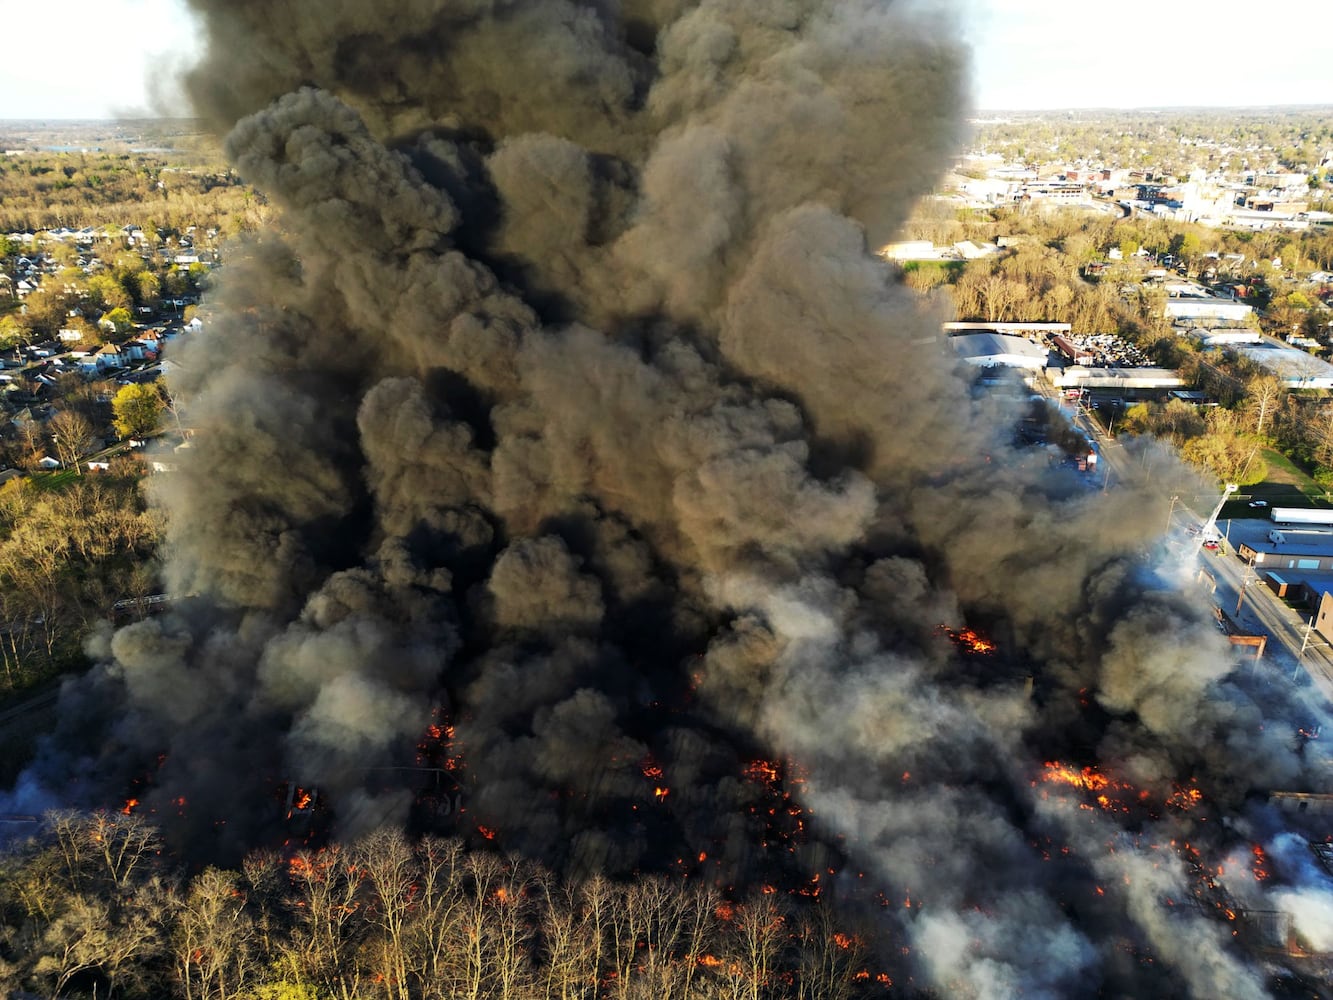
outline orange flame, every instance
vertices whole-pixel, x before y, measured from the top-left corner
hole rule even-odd
[[[946,625],[940,624],[937,628],[937,632],[948,637],[958,646],[968,652],[975,654],[987,655],[995,652],[998,648],[994,642],[972,628],[953,629]]]
[[[1179,788],[1167,798],[1167,805],[1184,810],[1188,810],[1199,804],[1203,797],[1201,791],[1195,787]]]
[[[779,763],[762,760],[754,760],[747,765],[743,772],[744,776],[750,779],[761,783],[770,784],[777,783],[781,778],[781,769]]]
[[[491,841],[495,839],[497,835],[497,831],[487,827],[479,825],[477,828],[478,833],[486,840]]]
[[[1263,849],[1260,845],[1254,845],[1252,849],[1252,853],[1254,857],[1251,868],[1252,873],[1257,881],[1263,881],[1269,878],[1270,872],[1266,869],[1267,862],[1266,855]]]
[[[1091,767],[1085,767],[1079,770],[1054,760],[1054,762],[1045,762],[1046,771],[1041,775],[1042,782],[1064,784],[1090,791],[1101,791],[1109,787],[1111,780]]]
[[[136,798],[130,797],[120,811],[124,815],[130,815],[139,804],[139,800]]]

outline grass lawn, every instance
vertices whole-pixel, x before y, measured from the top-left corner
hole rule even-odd
[[[1324,489],[1279,452],[1264,448],[1260,454],[1268,464],[1269,474],[1263,483],[1241,488],[1240,493],[1247,499],[1228,502],[1220,516],[1224,518],[1257,517],[1268,518],[1267,508],[1252,508],[1248,506],[1249,501],[1255,499],[1266,501],[1269,507],[1276,506],[1305,508],[1318,507],[1329,507]]]
[[[33,472],[29,478],[35,488],[46,491],[54,491],[62,489],[68,485],[78,477],[79,473],[72,468],[54,472]]]

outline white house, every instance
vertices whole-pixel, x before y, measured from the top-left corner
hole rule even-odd
[[[127,358],[120,348],[114,345],[106,344],[94,354],[96,369],[103,370],[116,368],[125,366]]]

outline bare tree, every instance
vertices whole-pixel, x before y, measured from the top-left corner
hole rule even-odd
[[[56,456],[66,468],[73,466],[79,475],[83,475],[80,460],[84,454],[91,450],[93,439],[93,428],[89,421],[80,413],[72,409],[64,409],[54,415],[49,423]]]
[[[1263,437],[1270,421],[1286,397],[1287,389],[1273,376],[1260,376],[1251,380],[1246,387],[1245,411],[1255,434]]]
[[[742,905],[737,905],[735,916],[729,925],[725,981],[734,1000],[758,1000],[764,996],[773,976],[781,943],[785,936],[786,913],[782,900],[770,889],[750,896]]]
[[[378,947],[380,957],[378,973],[389,996],[406,1000],[409,994],[407,955],[405,940],[409,917],[419,891],[417,859],[400,831],[384,827],[358,841],[352,850],[350,862],[364,872],[367,885],[373,892],[373,905],[368,908],[369,918],[380,932]]]
[[[296,893],[294,908],[297,926],[293,935],[294,957],[304,976],[313,980],[321,990],[335,997],[350,998],[360,995],[360,971],[355,962],[356,950],[365,937],[367,925],[361,910],[364,872],[351,862],[343,848],[336,844],[317,852],[301,851],[290,861],[289,871]]]
[[[840,930],[833,924],[833,910],[822,904],[810,912],[804,913],[797,922],[795,934],[798,946],[799,962],[796,1000],[849,1000],[853,992],[853,978],[864,963],[867,951],[863,937]]]
[[[457,966],[454,958],[462,940],[462,914],[467,902],[463,890],[463,845],[458,839],[444,840],[428,837],[421,841],[416,850],[419,878],[416,919],[411,923],[409,941],[410,967],[419,984],[422,998],[445,1000],[455,995]]]
[[[193,879],[179,902],[173,953],[179,982],[186,1000],[227,1000],[244,995],[251,985],[249,981],[254,972],[255,936],[253,922],[247,912],[237,873],[208,867]]]

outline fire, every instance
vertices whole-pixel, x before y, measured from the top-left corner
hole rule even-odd
[[[422,737],[417,744],[417,763],[421,765],[432,764],[448,772],[460,772],[463,768],[463,756],[455,744],[456,731],[454,726],[441,723],[433,723],[427,726]]]
[[[662,787],[655,787],[654,792],[656,799],[660,801],[665,799],[670,793],[670,789]]]
[[[1254,845],[1252,848],[1253,859],[1251,867],[1251,871],[1256,881],[1264,881],[1268,879],[1270,875],[1267,865],[1267,860],[1265,852],[1260,845]]]
[[[1201,791],[1196,787],[1178,788],[1167,800],[1167,805],[1184,810],[1188,810],[1199,804],[1203,797]]]
[[[1063,785],[1090,793],[1089,800],[1080,804],[1079,809],[1094,811],[1098,808],[1110,812],[1129,813],[1136,808],[1157,815],[1162,806],[1182,810],[1191,810],[1203,802],[1203,794],[1192,781],[1186,786],[1175,786],[1175,790],[1163,800],[1155,798],[1152,793],[1111,777],[1093,766],[1079,768],[1056,761],[1046,761],[1038,779],[1032,783]]]
[[[832,938],[834,943],[840,948],[844,950],[849,950],[859,943],[858,939],[843,933],[838,932],[833,934]]]
[[[495,840],[498,832],[485,826],[479,825],[477,828],[478,833],[485,839],[489,841]]]
[[[936,627],[937,633],[948,637],[957,645],[965,651],[973,654],[986,655],[996,652],[998,647],[994,642],[972,628],[953,629],[946,625],[942,624]]]
[[[763,760],[754,760],[747,765],[743,772],[744,776],[754,781],[764,784],[774,785],[781,780],[781,769],[779,763]]]
[[[699,956],[697,960],[700,965],[711,968],[720,967],[722,963],[721,959],[711,954],[705,954]]]
[[[1042,782],[1064,784],[1090,791],[1099,792],[1109,787],[1111,783],[1109,778],[1089,766],[1078,770],[1058,762],[1045,762],[1046,771],[1041,775]]]
[[[140,804],[139,799],[131,797],[126,802],[120,811],[124,815],[130,815],[136,807]]]

